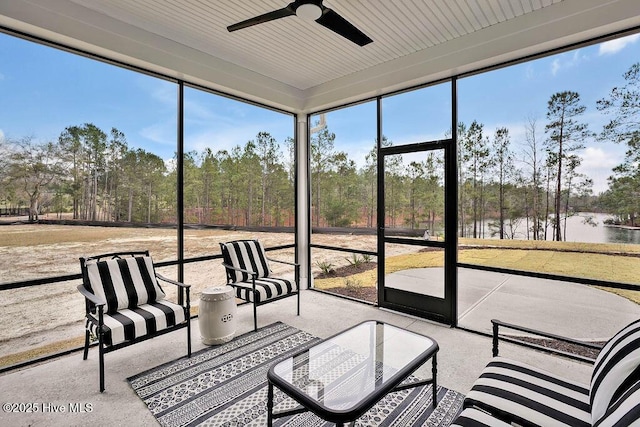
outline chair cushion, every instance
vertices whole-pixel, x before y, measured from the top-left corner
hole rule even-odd
[[[595,363],[591,381],[590,398],[592,421],[594,426],[605,413],[612,403],[634,384],[640,380],[640,320],[633,322],[614,335],[605,345],[599,353]]]
[[[111,314],[125,308],[134,308],[140,305],[164,299],[165,295],[157,281],[151,256],[137,256],[102,261],[90,260],[86,262],[87,275],[90,286],[89,290],[106,301],[105,312]]]
[[[297,291],[297,287],[294,281],[278,278],[270,277],[255,280],[256,285],[257,297],[255,302],[258,304]],[[254,302],[254,296],[252,284],[251,282],[241,282],[232,284],[236,291],[236,297],[249,302]]]
[[[473,408],[465,408],[460,414],[452,423],[450,427],[511,427],[511,424],[502,421],[483,411]]]
[[[223,258],[225,263],[234,267],[254,272],[257,274],[257,278],[269,277],[271,272],[264,248],[260,242],[256,240],[239,240],[226,243],[221,243]],[[244,282],[251,280],[251,276],[246,273],[230,269],[226,269],[229,283]]]
[[[630,426],[640,426],[640,381],[632,386],[618,399],[612,404],[605,414],[595,425],[597,427]]]
[[[465,399],[464,408],[474,406],[485,410],[503,419],[512,419],[521,424],[546,426],[557,425],[580,426],[591,426],[591,418],[589,402],[589,391],[585,386],[556,376],[550,373],[525,364],[496,356],[485,368]]]
[[[176,325],[185,322],[185,309],[180,305],[164,300],[141,305],[132,309],[126,308],[114,313],[104,315],[103,341],[105,345],[109,346],[118,344],[158,332]],[[91,333],[97,335],[98,319],[91,314],[90,320],[87,326]]]

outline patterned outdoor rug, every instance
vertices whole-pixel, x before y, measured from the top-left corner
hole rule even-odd
[[[160,424],[164,426],[266,426],[267,371],[276,361],[288,356],[300,349],[311,345],[320,339],[309,334],[279,322],[235,338],[231,342],[194,353],[190,359],[182,358],[134,376],[128,379],[132,387],[149,408]],[[390,393],[357,421],[356,426],[448,426],[460,411],[464,396],[457,392],[438,386],[438,407],[433,411],[431,385],[411,389]],[[275,426],[329,426],[334,424],[324,422],[310,412],[274,420]],[[276,410],[290,408],[297,405],[276,389],[274,398]]]

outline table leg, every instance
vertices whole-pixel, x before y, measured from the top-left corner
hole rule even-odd
[[[437,406],[437,353],[435,353],[432,358],[432,374],[433,382],[432,386],[433,394],[433,408],[435,409]]]
[[[268,382],[268,386],[267,407],[267,425],[268,427],[272,427],[273,423],[273,400],[274,394],[273,385],[269,380]]]

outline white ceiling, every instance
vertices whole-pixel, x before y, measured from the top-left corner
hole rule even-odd
[[[228,25],[287,6],[288,0],[241,1],[237,0],[13,0],[0,2],[0,25],[67,45],[293,112],[310,112],[466,72],[640,25],[640,1],[633,0],[325,0],[324,5],[331,8],[373,39],[373,43],[360,47],[316,23],[291,16],[230,33],[225,29]]]

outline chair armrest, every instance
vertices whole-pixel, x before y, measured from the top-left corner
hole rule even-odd
[[[191,285],[182,283],[165,277],[157,273],[156,272],[156,277],[161,280],[168,283],[175,285],[182,288],[190,288]]]
[[[594,363],[594,359],[543,346],[538,344],[531,343],[515,338],[499,337],[499,327],[510,329],[541,337],[559,341],[586,348],[599,350],[602,346],[592,343],[578,340],[518,325],[512,324],[495,319],[492,319],[493,331],[493,347],[492,352],[494,357],[498,356],[498,345],[500,338],[506,342],[517,343],[532,348],[560,355],[590,363]]]
[[[87,299],[92,303],[97,306],[102,306],[106,305],[106,301],[102,300],[101,298],[87,290],[84,286],[85,285],[81,284],[77,286],[78,291]]]
[[[284,261],[276,259],[270,258],[266,258],[270,261],[285,264],[297,267],[300,265],[297,263]]]
[[[252,271],[243,269],[236,267],[230,265],[225,263],[222,263],[222,265],[226,268],[241,272],[246,273],[253,276],[257,276],[257,273]]]

